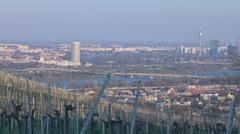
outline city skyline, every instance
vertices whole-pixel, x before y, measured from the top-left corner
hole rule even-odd
[[[116,1],[108,0],[70,0],[66,1],[52,0],[35,1],[31,0],[15,1],[0,1],[0,116],[0,134],[55,134],[180,134],[240,134],[240,107],[239,103],[240,97],[240,31],[239,0],[203,0],[199,1],[187,0],[170,0],[166,1],[154,0],[120,0]]]

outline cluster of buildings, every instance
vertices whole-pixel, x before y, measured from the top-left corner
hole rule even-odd
[[[34,62],[45,64],[49,64],[63,66],[79,66],[81,65],[80,58],[80,42],[73,42],[71,45],[71,58],[70,60],[66,60],[66,54],[69,50],[70,49],[64,50],[66,49],[52,48],[54,49],[48,48],[40,48],[33,46],[29,47],[28,45],[24,44],[0,44],[0,60],[5,61],[14,62],[19,62],[23,63]]]
[[[29,46],[25,44],[0,44],[0,60],[4,61],[13,62],[19,62],[24,63],[33,62],[42,64],[62,66],[78,66],[83,65],[88,67],[93,65],[93,63],[88,63],[81,62],[81,58],[80,49],[82,53],[86,55],[97,54],[103,53],[104,54],[109,53],[110,55],[114,53],[139,53],[152,52],[159,53],[163,52],[170,53],[180,53],[184,57],[198,56],[200,57],[216,59],[222,56],[240,56],[240,42],[233,44],[227,44],[223,45],[220,41],[216,40],[211,40],[208,45],[203,46],[203,44],[200,40],[199,46],[195,47],[186,47],[182,46],[179,50],[179,46],[173,47],[160,47],[142,46],[122,47],[119,45],[108,47],[101,47],[100,45],[96,46],[87,45],[80,47],[80,42],[74,42],[70,44],[64,44],[53,47],[47,46],[49,47],[38,47],[33,45]]]
[[[180,51],[181,54],[185,54],[196,55],[200,55],[200,53],[205,54],[207,54],[209,50],[209,48],[205,48],[195,47],[187,47],[181,46]]]
[[[206,86],[196,86],[191,85],[187,86],[167,87],[143,87],[140,89],[140,93],[139,97],[141,101],[142,102],[155,104],[158,107],[162,107],[162,108],[170,106],[168,105],[175,106],[191,106],[200,107],[198,108],[209,106],[217,108],[220,111],[228,110],[230,107],[229,103],[230,104],[233,97],[240,89],[236,86],[222,86],[218,85]],[[123,103],[127,104],[128,103],[130,104],[134,102],[134,97],[135,99],[137,87],[113,87],[106,90],[106,94],[107,98],[115,101],[119,103]]]
[[[148,52],[155,51],[174,51],[177,49],[174,47],[145,47],[141,46],[131,47],[123,47],[119,46],[115,47],[93,47],[89,46],[91,47],[82,47],[81,49],[82,51],[95,52],[128,52],[137,53],[143,51],[147,51],[145,52],[150,51]]]
[[[70,48],[68,46],[70,45],[65,43],[66,47],[58,47],[54,49],[53,49],[51,53],[45,53],[41,54],[38,62],[40,63],[47,64],[51,64],[59,66],[79,66],[81,65],[80,58],[80,42],[73,42]],[[71,59],[69,60],[67,60],[66,56],[66,52],[67,54],[69,50],[70,49],[71,55]],[[50,60],[46,58],[51,57],[51,56],[48,56],[48,54],[56,53],[52,55],[52,56],[56,56],[56,58]]]
[[[240,42],[239,42],[235,44],[228,44],[222,45],[220,41],[216,40],[211,40],[208,45],[209,46],[201,47],[187,47],[181,46],[180,51],[181,54],[194,55],[204,56],[208,56],[212,58],[216,58],[221,55],[226,56],[240,56]]]
[[[44,50],[37,48],[33,49],[29,48],[29,46],[24,44],[1,44],[0,42],[0,60],[3,60],[15,62],[27,62],[34,61],[36,57],[35,58],[35,54],[40,53]]]

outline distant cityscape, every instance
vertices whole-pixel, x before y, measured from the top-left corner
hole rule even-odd
[[[150,102],[158,106],[168,105],[169,101],[174,105],[189,105],[198,103],[193,105],[204,105],[209,104],[211,99],[216,99],[224,103],[228,104],[227,99],[231,99],[237,87],[238,82],[226,83],[224,77],[228,77],[237,78],[239,72],[231,72],[232,57],[240,57],[240,42],[233,43],[222,43],[218,40],[210,40],[209,43],[203,44],[201,40],[201,36],[199,36],[199,41],[198,46],[185,46],[183,43],[178,46],[165,46],[157,47],[140,45],[127,47],[123,45],[114,43],[106,47],[100,44],[82,44],[79,42],[65,43],[59,44],[54,47],[48,47],[23,44],[0,44],[0,56],[1,64],[4,70],[4,64],[13,66],[16,70],[11,70],[11,73],[27,77],[30,77],[43,82],[49,82],[50,78],[48,71],[53,71],[63,79],[52,80],[54,84],[60,83],[59,87],[69,88],[69,90],[83,90],[88,94],[94,92],[87,89],[100,81],[95,78],[88,78],[92,84],[78,83],[77,80],[81,79],[84,80],[86,76],[81,77],[81,73],[94,73],[96,74],[107,73],[106,69],[115,75],[125,77],[124,79],[116,77],[112,82],[111,88],[106,90],[106,94],[109,98],[114,97],[118,103],[133,103],[134,96],[136,95],[136,80],[141,79],[144,87],[141,91],[140,95],[145,101]],[[203,66],[208,71],[221,70],[228,67],[227,71],[230,71],[229,75],[222,76],[200,73]],[[73,84],[67,79],[74,77],[76,81],[81,87]],[[221,86],[221,81],[225,82],[225,86]],[[26,66],[28,63],[30,63],[30,67]],[[179,71],[178,68],[185,68]],[[171,76],[175,80],[170,80]],[[171,71],[166,69],[172,68]],[[223,107],[222,104],[217,106]],[[54,75],[52,79],[56,79]],[[199,65],[199,68],[194,65]],[[71,74],[66,74],[67,71]],[[7,67],[5,70],[8,71]]]
[[[4,1],[0,1],[0,134],[240,134],[240,7],[240,0],[227,1],[221,0],[216,1],[206,0],[195,1],[191,0],[172,0],[168,1],[154,0],[82,0],[64,1],[52,0]]]
[[[30,79],[46,85],[52,85],[55,87],[66,90],[70,93],[77,93],[82,96],[93,96],[99,93],[95,88],[102,84],[102,76],[110,72],[113,74],[108,87],[104,92],[104,97],[101,102],[113,103],[122,105],[135,106],[136,96],[139,96],[140,105],[140,109],[146,112],[151,111],[152,114],[162,114],[169,118],[169,115],[164,110],[170,109],[175,123],[181,114],[173,115],[182,111],[181,108],[187,108],[193,111],[192,120],[196,126],[199,120],[199,116],[202,116],[214,119],[216,124],[221,124],[222,128],[216,128],[220,132],[225,131],[225,123],[228,115],[227,111],[232,108],[232,101],[239,91],[239,79],[240,73],[238,64],[233,61],[240,57],[240,42],[233,43],[223,43],[218,40],[210,40],[209,43],[203,43],[200,38],[197,46],[192,46],[181,44],[177,46],[149,46],[141,45],[127,46],[114,43],[105,47],[101,44],[90,44],[77,42],[57,44],[53,47],[22,44],[16,44],[0,43],[0,67],[6,72],[21,77]],[[150,123],[160,124],[159,120],[151,119]],[[236,107],[236,117],[240,117],[239,111],[239,107]],[[214,118],[209,114],[209,110],[214,110]],[[155,109],[163,110],[162,113]],[[138,82],[142,82],[140,88]],[[163,116],[162,121],[167,120]],[[149,118],[142,117],[144,120]]]
[[[38,47],[33,45],[23,44],[16,44],[0,43],[0,61],[7,61],[15,63],[22,63],[35,62],[44,64],[48,64],[60,66],[90,66],[95,63],[90,63],[80,64],[80,52],[87,53],[92,53],[96,52],[97,53],[101,52],[108,53],[131,53],[152,52],[156,52],[167,51],[181,54],[181,56],[195,56],[200,57],[197,59],[202,61],[213,60],[218,60],[222,59],[223,60],[230,56],[240,56],[240,42],[236,42],[235,44],[229,43],[222,44],[220,40],[212,40],[203,46],[190,47],[183,44],[181,44],[178,46],[166,46],[156,47],[144,46],[122,47],[120,43],[119,45],[114,44],[109,47],[105,47],[99,44],[93,45],[84,44],[84,47],[80,47],[80,42],[66,43],[61,44],[57,45],[53,48],[45,47]],[[69,58],[69,53],[71,53],[71,58]]]

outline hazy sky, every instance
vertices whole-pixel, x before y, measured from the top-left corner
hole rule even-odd
[[[204,32],[204,40],[215,39],[219,39],[225,41],[234,41],[240,37],[240,0],[0,0],[0,40],[11,41],[69,41],[73,40],[86,41],[145,41],[162,42],[197,41],[197,34],[199,27],[202,27]]]

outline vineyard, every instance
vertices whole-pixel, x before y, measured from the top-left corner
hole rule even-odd
[[[0,128],[0,134],[86,134],[84,133],[93,134],[168,134],[222,134],[226,133],[230,127],[233,133],[239,133],[238,130],[239,121],[236,117],[231,121],[232,115],[228,121],[228,112],[223,113],[215,112],[214,109],[204,110],[199,110],[192,107],[175,107],[163,109],[154,108],[152,109],[146,109],[141,105],[137,94],[133,105],[125,104],[120,104],[104,100],[104,91],[107,86],[112,74],[108,74],[103,84],[99,89],[99,93],[88,96],[83,93],[70,91],[63,89],[56,88],[50,85],[46,85],[20,77],[1,72],[0,75]]]

